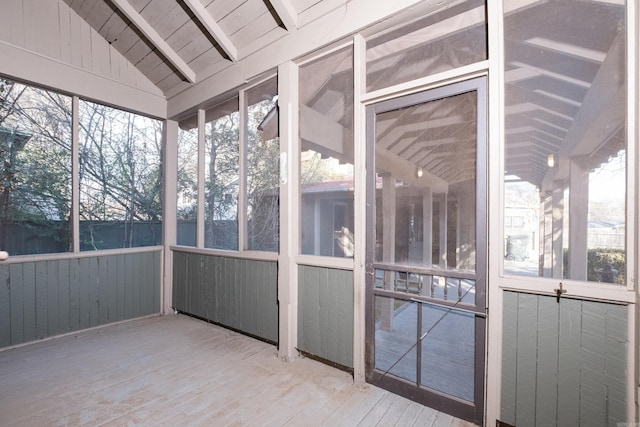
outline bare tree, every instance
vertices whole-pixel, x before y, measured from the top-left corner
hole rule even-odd
[[[206,164],[207,168],[205,186],[205,246],[226,249],[237,249],[237,222],[238,214],[237,210],[239,159],[238,139],[239,133],[239,113],[235,112],[208,122],[206,129]]]
[[[0,245],[16,254],[64,251],[69,249],[70,242],[71,164],[71,101],[69,97],[6,80],[0,79],[0,159],[2,163],[2,193],[0,199]]]

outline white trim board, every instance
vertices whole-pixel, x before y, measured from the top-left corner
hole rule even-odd
[[[167,100],[163,95],[145,91],[110,78],[93,73],[72,65],[0,41],[0,73],[8,78],[14,78],[22,82],[30,82],[37,86],[44,86],[55,90],[77,95],[83,98],[160,119],[165,119],[167,115]]]

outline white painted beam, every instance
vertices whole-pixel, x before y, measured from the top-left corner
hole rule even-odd
[[[315,146],[314,150],[330,156],[339,158],[346,154],[345,145],[345,141],[352,131],[344,127],[335,121],[319,112],[303,104],[300,108],[300,122],[305,126],[301,126],[300,135],[301,139],[306,142],[311,143]]]
[[[380,147],[376,147],[376,170],[379,172],[385,172],[389,173],[395,178],[419,188],[430,188],[437,193],[447,193],[449,188],[448,183],[444,180],[426,170],[423,171],[423,176],[419,178],[415,176],[416,164],[415,164]]]
[[[559,152],[559,167],[550,170],[543,183],[543,189],[553,188],[552,181],[566,179],[570,174],[570,161],[565,161],[577,156],[589,156],[620,127],[624,126],[627,90],[622,80],[614,77],[619,75],[625,52],[623,37],[618,36],[611,46],[606,58],[591,85],[589,90],[585,96],[580,109],[573,120]]]
[[[419,13],[424,13],[445,8],[441,0],[396,0],[392,2],[376,2],[376,7],[372,7],[371,0],[350,0],[348,8],[337,9],[301,28],[297,31],[242,59],[242,63],[236,63],[214,74],[206,76],[198,83],[171,97],[168,112],[169,117],[176,117],[188,110],[200,105],[204,105],[208,100],[226,92],[231,88],[240,86],[250,79],[272,69],[278,65],[340,39],[368,26],[373,22],[380,22],[391,17],[395,20],[406,19]]]
[[[35,83],[91,99],[96,99],[108,104],[146,115],[161,119],[166,118],[167,102],[159,90],[153,93],[83,69],[0,41],[0,73],[6,76],[14,76],[24,81]]]
[[[290,31],[297,29],[298,22],[297,15],[289,0],[270,0],[271,4],[287,30]]]
[[[624,71],[620,64],[624,64],[625,46],[625,38],[619,35],[612,44],[605,60],[599,70],[583,100],[582,105],[567,134],[566,141],[563,145],[562,154],[579,155],[588,155],[602,143],[602,138],[594,138],[590,134],[601,130],[594,126],[603,124],[599,119],[605,115],[609,116],[604,124],[609,123],[608,129],[615,121],[619,124],[624,121],[624,108],[616,107],[618,105],[622,106],[626,105],[625,100],[626,91],[624,79],[619,77]]]
[[[163,55],[166,59],[170,61],[183,76],[193,85],[196,81],[196,74],[182,59],[144,18],[133,7],[127,0],[112,0],[114,5],[132,22]]]
[[[211,15],[206,9],[200,0],[184,0],[184,2],[194,14],[207,31],[216,41],[227,55],[233,62],[237,62],[238,58],[238,52],[236,47],[230,39]]]

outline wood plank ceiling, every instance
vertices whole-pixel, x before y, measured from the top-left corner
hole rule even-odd
[[[296,30],[300,22],[308,21],[318,14],[327,12],[327,5],[332,10],[344,4],[346,0],[325,0],[321,6],[319,0],[64,0],[76,13],[97,31],[110,44],[145,75],[168,97],[177,93]]]
[[[624,80],[608,78],[617,65],[624,62],[625,45],[618,28],[624,13],[623,0],[568,2],[554,2],[556,16],[549,16],[543,0],[523,0],[505,4],[505,29],[508,36],[505,41],[506,83],[506,169],[508,174],[542,187],[551,180],[563,180],[568,172],[565,159],[580,156],[590,158],[590,167],[596,167],[623,147],[625,138],[624,107]],[[170,97],[278,40],[292,34],[307,23],[346,4],[350,0],[63,0],[157,86],[166,96]],[[470,33],[476,27],[483,29],[483,1],[465,0],[450,11],[461,13],[447,34]],[[384,54],[379,61],[382,67],[391,55],[399,66],[390,66],[386,73],[405,73],[407,69],[426,66],[422,61],[410,60],[412,49],[383,48]],[[434,40],[424,37],[411,39],[413,44],[435,46],[437,52],[447,50],[437,43],[452,43],[444,35]],[[391,153],[425,169],[431,165],[410,154],[416,151],[406,147],[400,152]],[[595,15],[604,23],[578,39],[572,35],[584,33],[584,26]],[[420,117],[413,117],[416,123],[425,121],[438,129],[442,125],[429,117],[434,113],[427,111]],[[551,153],[560,160],[561,167],[550,171],[546,160]],[[343,117],[330,118],[344,126],[352,111],[342,111]],[[442,179],[458,181],[464,178],[444,170]],[[387,138],[384,142],[388,147],[405,147],[401,140],[392,141]],[[321,115],[332,116],[330,106],[316,107]],[[543,38],[538,30],[530,34],[519,29],[546,28]],[[416,126],[402,121],[408,133]],[[369,57],[368,66],[375,68],[377,63]],[[561,16],[574,16],[568,24]],[[326,89],[331,85],[331,80],[322,82]],[[336,71],[331,78],[338,79],[341,73]],[[452,164],[448,169],[459,169]]]

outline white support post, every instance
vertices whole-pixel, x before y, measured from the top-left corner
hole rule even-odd
[[[501,407],[502,353],[503,292],[500,286],[500,278],[503,273],[504,248],[502,243],[504,236],[504,125],[504,58],[503,1],[489,1],[487,5],[488,55],[489,59],[488,92],[488,167],[487,171],[488,183],[488,241],[494,243],[489,245],[488,259],[493,261],[488,263],[487,296],[488,311],[486,340],[487,344],[485,411],[484,425],[493,426],[500,417]]]
[[[295,256],[299,253],[300,208],[299,183],[299,162],[300,150],[298,126],[298,66],[291,62],[287,62],[278,67],[280,150],[281,171],[280,182],[280,251],[278,259],[279,344],[278,353],[279,357],[287,361],[293,361],[297,356],[298,308],[298,272]]]
[[[448,267],[448,229],[447,225],[449,212],[448,211],[448,193],[440,194],[439,203],[439,250],[438,254],[439,258],[439,265],[442,269],[446,270]],[[445,276],[438,276],[438,284],[443,290],[445,298],[447,298],[447,282]]]
[[[444,269],[447,269],[448,262],[447,233],[448,211],[448,197],[446,193],[441,195],[439,205],[439,266]],[[444,282],[440,285],[444,286]]]
[[[564,198],[564,190],[562,182],[555,182],[556,186],[555,186],[551,196],[552,214],[552,267],[552,277],[561,280],[563,277],[563,232]]]
[[[543,277],[552,277],[553,271],[552,267],[553,259],[553,241],[552,200],[552,192],[546,192],[541,197],[541,208],[544,228],[543,229],[543,244],[542,248],[543,266],[542,264],[543,272]]]
[[[366,217],[367,213],[366,198],[366,111],[361,99],[365,92],[366,74],[366,47],[364,38],[357,34],[354,38],[354,189],[354,240],[355,238],[353,293],[354,300],[353,337],[353,353],[354,383],[363,385],[366,381],[365,360],[365,317],[366,309],[365,305],[366,291]]]
[[[240,115],[239,122],[239,157],[240,161],[239,168],[239,182],[237,218],[238,226],[238,251],[243,251],[248,249],[247,228],[247,160],[248,128],[247,124],[248,120],[247,111],[247,98],[245,89],[239,92],[239,111]]]
[[[463,202],[458,196],[453,203],[454,209],[456,228],[456,238],[455,257],[454,264],[456,269],[460,269],[464,268],[463,266],[464,256],[463,249],[465,241],[463,235],[464,223],[465,219],[462,214],[463,208]],[[446,294],[446,288],[445,290],[445,296]]]
[[[324,220],[321,209],[321,204],[318,200],[314,199],[312,203],[313,203],[313,220],[312,218],[313,224],[313,254],[323,254],[321,238],[322,238],[322,221]]]
[[[538,267],[537,275],[544,278],[543,270],[544,262],[544,245],[545,241],[544,230],[544,196],[541,192],[539,196],[538,213],[538,224],[537,247],[538,249],[536,254],[537,258],[536,259]],[[505,254],[507,251],[506,242],[505,244]]]
[[[568,261],[569,279],[587,281],[587,247],[588,219],[589,173],[576,159],[570,159],[569,209],[569,257]]]
[[[628,95],[627,104],[627,172],[626,245],[626,260],[637,260],[640,246],[640,219],[638,214],[640,210],[640,199],[637,192],[640,187],[640,145],[639,141],[640,125],[640,36],[640,4],[636,1],[630,1],[626,3],[627,11],[627,91]],[[639,354],[640,332],[639,328],[640,320],[640,309],[638,303],[629,306],[628,319],[628,337],[627,370],[628,374],[627,421],[631,423],[639,421],[640,375],[640,358]],[[640,274],[637,262],[628,262],[626,268],[628,287],[635,292],[636,299],[639,295]]]
[[[79,138],[79,99],[77,95],[72,98],[72,186],[72,201],[71,205],[72,209],[71,217],[72,223],[72,250],[75,254],[80,252],[80,229],[79,225],[80,217],[80,211],[79,207],[80,201],[79,193],[80,189],[79,185],[79,149],[80,145]]]
[[[170,314],[172,311],[173,254],[170,247],[176,244],[177,240],[177,169],[178,147],[178,122],[171,120],[166,120],[163,131],[164,150],[165,152],[163,170],[164,178],[163,235],[164,256],[163,265],[163,273],[161,299],[161,314]]]
[[[431,267],[433,262],[432,257],[433,231],[433,192],[429,187],[423,190],[422,202],[423,220],[423,256],[422,256],[424,265]]]
[[[197,114],[198,132],[198,151],[197,186],[198,190],[197,195],[197,210],[196,221],[197,225],[196,248],[203,248],[205,241],[205,191],[205,110],[199,109]]]

